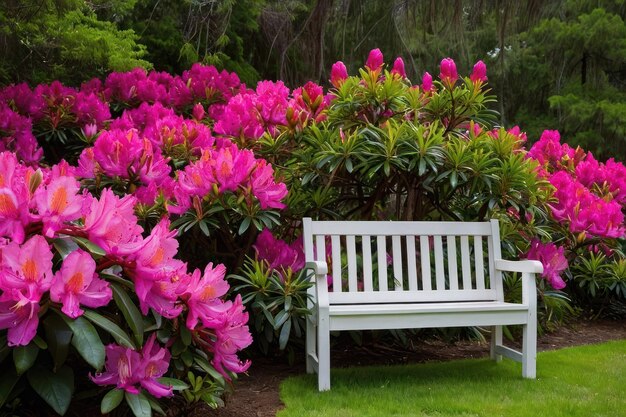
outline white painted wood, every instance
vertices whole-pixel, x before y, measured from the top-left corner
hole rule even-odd
[[[452,235],[448,235],[446,238],[448,255],[448,274],[449,286],[450,290],[458,290],[458,282],[457,261],[456,240],[456,236]]]
[[[432,288],[431,282],[432,278],[431,277],[430,254],[429,236],[421,235],[420,240],[421,263],[422,289],[425,291],[430,291]]]
[[[434,248],[435,268],[436,286],[436,290],[442,291],[445,290],[444,260],[442,240],[442,236],[434,236]]]
[[[386,237],[378,235],[377,238],[377,249],[378,271],[379,291],[384,292],[388,291],[387,268],[387,262],[386,241]]]
[[[342,275],[341,252],[341,241],[340,236],[336,235],[331,235],[332,255],[332,274],[333,292],[338,293],[342,292]]]
[[[484,265],[483,242],[481,236],[474,236],[474,253],[475,269],[476,285],[476,289],[485,289],[484,272]]]
[[[416,259],[415,236],[406,236],[407,260],[407,267],[408,281],[409,291],[418,291],[418,285],[416,263]]]
[[[472,289],[471,274],[471,264],[470,257],[469,240],[468,236],[460,236],[461,246],[462,273],[463,285],[463,289],[469,290]]]
[[[364,291],[369,292],[373,291],[373,283],[372,264],[371,241],[370,236],[364,235],[362,238],[363,262],[364,287]]]
[[[403,291],[403,276],[402,257],[401,236],[394,235],[392,238],[392,252],[393,264],[394,282],[394,286],[396,291]]]
[[[348,284],[350,292],[358,292],[357,277],[357,260],[356,249],[355,236],[349,234],[346,238],[348,270]]]
[[[452,302],[475,301],[487,301],[496,299],[496,294],[495,290],[488,289],[486,290],[448,290],[440,291],[436,290],[426,291],[390,291],[358,292],[345,292],[339,293],[333,292],[329,293],[330,304],[368,304],[385,303],[430,302]]]
[[[349,330],[482,326],[492,326],[491,357],[497,360],[503,356],[522,362],[522,375],[527,378],[536,378],[536,294],[535,274],[543,271],[541,263],[534,261],[505,261],[501,259],[499,228],[496,221],[468,223],[442,222],[314,222],[309,219],[303,219],[306,268],[313,270],[315,284],[309,291],[314,302],[308,304],[314,313],[307,318],[306,363],[307,372],[318,372],[318,390],[330,390],[330,332]],[[345,238],[348,276],[348,286],[341,291],[341,284],[335,285],[340,291],[329,293],[326,278],[327,271],[325,237],[331,235],[333,275],[341,279],[341,243]],[[502,300],[502,271],[522,272],[522,303],[507,303]],[[502,329],[503,325],[523,325],[522,351],[518,352],[502,345]],[[394,286],[400,291],[388,291],[386,236],[391,236]],[[376,237],[379,289],[374,285],[371,240]],[[414,239],[419,236],[420,242],[421,289],[418,280]],[[364,292],[358,290],[357,258],[362,255]],[[435,289],[431,283],[431,254],[429,239],[433,239],[432,255],[435,263]],[[457,258],[461,259],[461,285],[459,281]],[[487,257],[483,248],[483,238],[487,239]],[[402,255],[404,237],[406,242],[406,258]],[[486,257],[489,276],[485,277],[484,269]],[[361,236],[362,242],[357,248],[356,236]],[[473,237],[473,255],[470,249],[470,237]],[[445,255],[442,236],[446,236]],[[460,242],[460,255],[456,240],[457,236]],[[402,283],[406,277],[408,290]],[[476,284],[472,289],[472,274]]]
[[[388,221],[317,221],[312,223],[312,234],[330,235],[334,234],[347,235],[355,235],[368,234],[372,236],[417,235],[422,235],[441,236],[450,234],[463,235],[476,235],[487,236],[491,234],[491,226],[489,222],[420,222]]]

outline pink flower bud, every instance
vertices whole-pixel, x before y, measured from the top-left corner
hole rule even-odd
[[[391,71],[391,74],[396,74],[403,78],[407,77],[406,76],[405,66],[403,61],[401,57],[397,57],[394,63],[393,67]]]
[[[83,132],[84,134],[87,138],[91,138],[97,134],[98,128],[96,124],[90,123],[92,124],[86,124],[83,128]]]
[[[486,82],[487,81],[486,70],[486,66],[482,60],[480,60],[474,65],[472,73],[470,76],[470,80],[475,83],[479,82],[478,81],[482,82]]]
[[[429,92],[433,90],[433,79],[430,73],[426,72],[423,74],[421,88],[424,92]]]
[[[198,103],[196,104],[195,104],[193,108],[192,113],[193,116],[196,121],[200,121],[204,118],[205,114],[205,111],[202,105],[203,104]]]
[[[331,72],[331,84],[337,88],[348,78],[347,70],[345,65],[342,61],[338,61],[332,65]]]
[[[455,63],[451,58],[445,58],[441,61],[440,68],[440,73],[439,77],[443,83],[449,85],[447,86],[452,86],[456,81],[458,79],[458,75]]]
[[[368,58],[366,62],[365,67],[366,67],[372,71],[379,70],[382,66],[384,61],[383,60],[383,55],[379,48],[370,51]]]

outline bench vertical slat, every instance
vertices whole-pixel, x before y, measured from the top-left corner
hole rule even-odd
[[[341,272],[342,268],[341,261],[341,243],[340,236],[336,235],[331,236],[332,250],[332,270],[333,292],[342,292],[342,279]]]
[[[456,241],[456,237],[452,235],[448,235],[446,239],[447,240],[448,260],[448,268],[449,290],[458,290],[458,281],[457,260]]]
[[[418,287],[416,265],[415,236],[406,236],[407,260],[407,264],[408,282],[409,290],[413,291],[417,291]]]
[[[379,287],[379,291],[388,291],[387,271],[386,244],[386,236],[377,236],[377,251],[378,269]]]
[[[463,289],[472,289],[471,274],[471,266],[469,244],[469,237],[465,235],[460,237],[461,247],[462,273],[463,285]]]
[[[348,286],[350,292],[358,292],[357,275],[357,267],[355,235],[347,235],[346,238],[347,253],[348,273]]]
[[[363,260],[364,291],[373,291],[372,262],[371,244],[371,240],[370,236],[363,235],[362,238]]]
[[[485,289],[484,272],[484,264],[483,245],[482,236],[474,236],[474,255],[475,263],[476,289],[480,290]]]
[[[402,255],[401,236],[395,235],[392,238],[393,265],[394,279],[394,287],[397,292],[403,290],[403,278]]]
[[[420,245],[421,265],[422,287],[423,291],[431,291],[432,288],[431,283],[431,274],[430,257],[429,236],[420,236]]]
[[[434,236],[434,252],[435,262],[436,284],[436,290],[441,291],[445,290],[445,282],[444,261],[442,239],[442,235]]]
[[[494,283],[491,287],[496,290],[497,298],[499,300],[504,300],[504,295],[502,277],[502,272],[495,270],[494,259],[502,259],[501,249],[500,234],[499,221],[491,219],[490,221],[492,228],[492,233],[489,239],[492,244],[489,260],[490,266],[490,281]]]

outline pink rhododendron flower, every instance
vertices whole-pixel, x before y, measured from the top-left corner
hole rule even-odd
[[[53,278],[52,267],[52,259],[53,255],[47,242],[43,236],[39,235],[34,235],[21,246],[14,242],[10,243],[2,249],[2,269],[0,275],[0,287],[4,292],[0,299],[4,300],[11,296],[11,292],[15,290],[21,291],[28,294],[32,301],[40,298],[34,294],[41,295],[49,289],[52,283]]]
[[[81,217],[81,213],[83,201],[83,196],[78,194],[80,186],[74,177],[65,176],[61,176],[54,179],[44,187],[39,187],[34,196],[36,202],[39,215],[44,224],[43,231],[45,236],[52,238],[57,230],[61,229],[64,222],[73,221]]]
[[[247,326],[248,316],[244,311],[240,294],[238,294],[230,307],[224,314],[229,318],[223,326],[216,328],[215,332],[216,340],[213,345],[213,356],[212,363],[217,371],[230,380],[228,371],[238,373],[245,372],[251,364],[249,360],[243,362],[237,357],[236,353],[248,346],[252,343],[252,338]]]
[[[186,323],[187,328],[193,330],[200,320],[205,327],[212,328],[222,325],[224,318],[221,316],[230,308],[230,302],[223,303],[219,298],[225,295],[229,287],[228,283],[224,280],[225,270],[224,265],[220,264],[215,267],[210,262],[206,267],[202,276],[197,268],[191,276],[187,288],[182,292],[181,297],[186,303],[189,310]]]
[[[384,62],[383,53],[377,48],[370,51],[368,58],[364,66],[372,71],[378,70],[383,66]]]
[[[263,160],[259,160],[252,174],[251,179],[252,191],[255,197],[257,198],[262,209],[273,208],[282,209],[286,207],[281,201],[287,196],[288,192],[286,185],[283,183],[276,183],[274,179],[274,172],[272,167]]]
[[[474,65],[473,70],[470,76],[470,80],[474,83],[481,82],[485,82],[487,81],[486,70],[487,72],[486,66],[482,60],[480,60]]]
[[[19,292],[15,293],[17,300],[11,299],[4,301],[0,301],[0,329],[8,329],[7,338],[9,346],[27,346],[35,336],[39,322],[38,314],[40,309],[39,299],[33,300]]]
[[[143,366],[141,355],[134,350],[117,345],[110,344],[105,347],[106,355],[106,371],[102,373],[98,373],[94,376],[89,375],[91,380],[98,385],[116,385],[116,388],[123,390],[132,394],[139,394],[140,391],[138,385],[140,376],[141,366]]]
[[[0,152],[7,151],[15,152],[18,158],[23,161],[30,164],[38,162],[43,155],[43,151],[39,146],[32,132],[32,124],[31,120],[15,112],[0,102]]]
[[[401,57],[397,57],[395,61],[394,62],[393,67],[391,71],[391,74],[397,75],[401,77],[402,78],[406,78],[406,74],[404,61]]]
[[[164,385],[156,380],[167,372],[171,355],[168,350],[156,344],[156,336],[154,332],[146,342],[141,352],[128,348],[112,344],[106,346],[106,370],[102,373],[98,373],[94,376],[90,375],[91,380],[98,385],[116,385],[117,388],[133,394],[139,394],[141,387],[157,398],[173,395],[172,387]]]
[[[139,382],[142,387],[156,398],[169,397],[173,395],[173,390],[172,386],[165,385],[156,380],[165,374],[169,367],[169,363],[171,356],[169,351],[165,348],[160,347],[156,342],[156,333],[153,333],[147,341],[141,351],[142,361],[142,366],[138,369],[139,373]]]
[[[444,58],[440,64],[440,73],[439,77],[444,84],[451,88],[455,83],[458,78],[458,75],[455,62],[450,58]]]
[[[84,217],[84,230],[90,240],[100,246],[109,254],[118,254],[122,255],[132,253],[138,241],[143,241],[141,234],[143,230],[137,223],[137,219],[134,213],[134,207],[136,200],[132,195],[127,195],[120,199],[110,189],[103,189],[99,200],[89,196],[83,209]]]
[[[332,65],[331,72],[331,83],[334,87],[339,88],[348,77],[348,73],[345,65],[342,61],[338,61]]]
[[[94,308],[107,305],[110,301],[112,297],[112,291],[107,282],[99,278],[95,272],[96,268],[96,264],[91,255],[82,250],[78,249],[68,255],[64,260],[60,270],[55,275],[55,280],[50,289],[50,297],[52,301],[62,303],[62,310],[68,317],[75,318],[85,313],[79,306],[83,305]]]
[[[528,259],[541,261],[544,269],[542,275],[550,284],[554,288],[558,290],[565,287],[565,283],[561,277],[561,273],[568,268],[568,262],[564,255],[564,247],[558,247],[552,243],[543,243],[537,239],[533,239],[529,250],[526,255]]]

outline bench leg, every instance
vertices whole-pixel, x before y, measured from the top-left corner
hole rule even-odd
[[[503,333],[502,332],[502,325],[493,326],[491,331],[490,352],[491,359],[497,361],[495,362],[500,362],[502,359],[502,355],[496,354],[496,346],[502,346],[503,341],[502,338]]]
[[[317,331],[318,331],[317,337],[318,347],[317,351],[318,357],[318,387],[319,391],[325,391],[330,390],[330,334],[328,318],[326,316],[319,319]]]
[[[315,362],[314,357],[317,357],[317,341],[316,332],[317,330],[312,318],[308,317],[306,319],[306,352],[305,350],[306,358],[306,372],[310,374],[315,373]]]
[[[530,320],[528,324],[523,326],[523,341],[522,352],[523,356],[522,361],[522,377],[532,379],[536,378],[536,362],[537,340],[537,326],[536,321]]]

